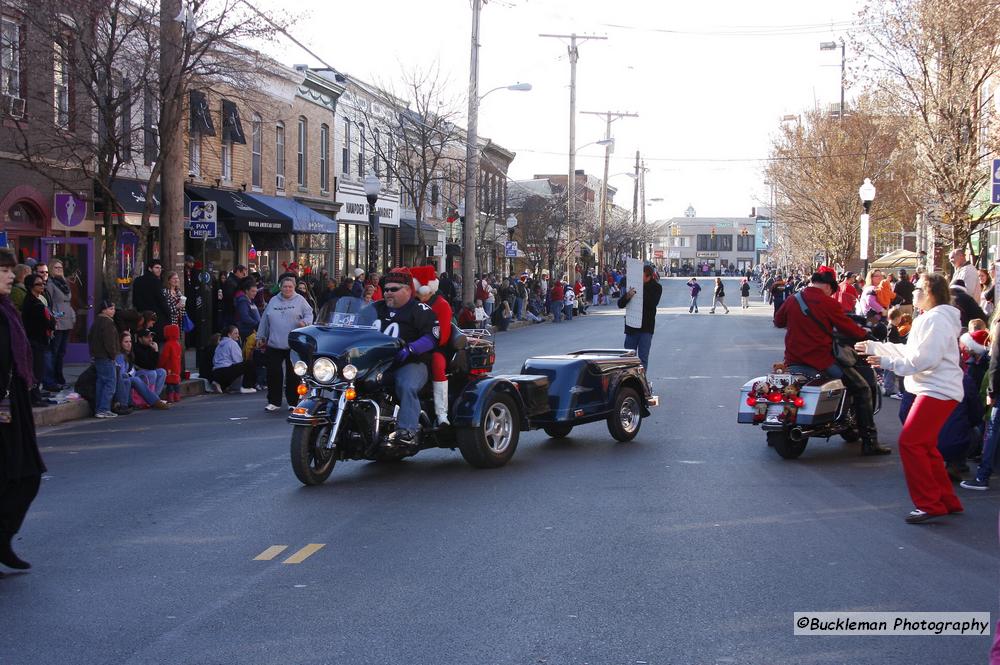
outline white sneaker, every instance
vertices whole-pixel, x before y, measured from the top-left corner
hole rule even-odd
[[[117,414],[111,411],[102,411],[95,413],[95,418],[116,418]]]
[[[257,392],[255,388],[247,388],[241,387],[240,389],[240,393],[243,394],[253,394]]]
[[[221,394],[222,392],[223,394],[223,390],[221,386],[218,382],[212,380],[211,385],[213,392]]]
[[[266,405],[265,410],[269,412],[279,411],[281,407],[270,403]]]

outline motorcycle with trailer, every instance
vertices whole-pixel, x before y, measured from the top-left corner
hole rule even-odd
[[[553,438],[567,437],[574,427],[604,420],[614,440],[629,442],[639,433],[642,421],[659,402],[634,351],[621,349],[587,349],[566,354],[528,358],[517,375],[491,375],[496,356],[492,334],[484,330],[462,330],[453,324],[448,350],[449,424],[440,427],[432,421],[433,397],[430,382],[422,392],[418,444],[411,448],[394,447],[389,436],[394,430],[399,406],[391,386],[396,355],[403,343],[364,321],[364,311],[360,315],[334,316],[334,321],[292,331],[289,336],[294,374],[300,378],[299,401],[287,419],[292,426],[290,449],[292,468],[298,480],[307,486],[324,483],[339,460],[397,461],[431,448],[457,449],[471,466],[491,469],[505,465],[514,455],[522,430],[542,429]]]

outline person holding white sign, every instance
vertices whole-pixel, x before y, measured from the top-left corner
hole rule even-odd
[[[635,298],[638,293],[634,286],[630,286],[626,292],[618,301],[618,308],[626,308],[632,300],[637,300],[632,307],[638,307],[641,312],[640,326],[630,325],[637,322],[630,315],[638,312],[627,312],[625,330],[625,348],[636,350],[638,356],[644,367],[648,369],[649,353],[654,332],[656,312],[662,293],[662,287],[652,266],[646,265],[642,271],[642,292],[639,298]]]

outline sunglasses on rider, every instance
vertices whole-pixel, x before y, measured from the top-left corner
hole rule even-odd
[[[402,286],[399,286],[397,287],[389,287],[383,288],[383,292],[386,293],[394,293],[399,291],[406,287]]]

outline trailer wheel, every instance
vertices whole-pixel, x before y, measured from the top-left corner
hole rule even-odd
[[[620,442],[628,442],[635,438],[641,426],[642,418],[642,408],[639,393],[632,387],[622,387],[617,393],[612,411],[608,416],[608,429],[613,438]]]
[[[516,449],[519,437],[521,420],[518,407],[511,397],[502,393],[494,392],[483,410],[480,425],[472,427],[463,427],[456,430],[456,437],[459,449],[465,460],[471,465],[478,468],[494,468],[502,466],[510,460]]]

